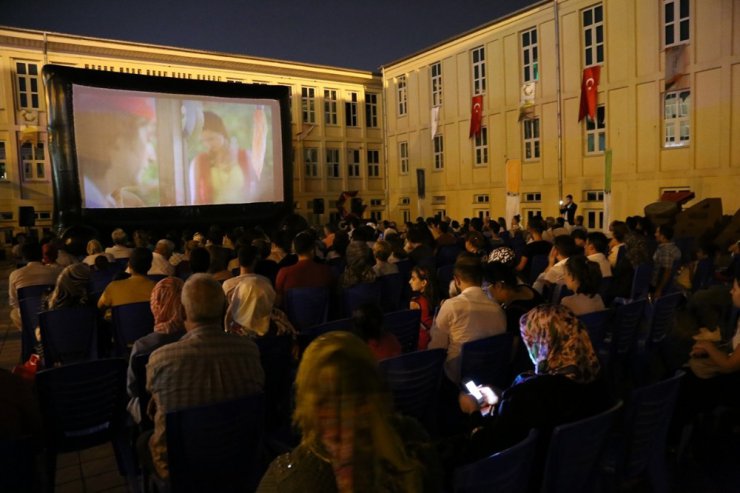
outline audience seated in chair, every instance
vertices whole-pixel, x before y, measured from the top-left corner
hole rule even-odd
[[[560,235],[554,238],[553,246],[548,256],[548,264],[544,271],[539,275],[532,286],[538,293],[543,294],[546,287],[552,287],[553,285],[564,284],[565,266],[567,259],[576,254],[576,247],[573,238],[568,235]]]
[[[112,232],[111,237],[113,244],[114,245],[105,249],[105,253],[113,256],[115,260],[122,259],[129,259],[133,249],[129,248],[127,245],[128,238],[126,233],[123,229],[117,228]]]
[[[175,268],[169,261],[174,251],[174,244],[172,241],[165,239],[161,239],[157,243],[153,252],[152,266],[147,273],[149,275],[157,275],[172,276],[175,272]]]
[[[355,334],[365,341],[377,360],[381,360],[397,356],[401,354],[402,350],[400,343],[394,334],[386,330],[384,326],[384,317],[383,312],[379,306],[374,304],[362,304],[353,314],[352,319]]]
[[[588,259],[582,255],[578,255],[568,259],[565,266],[565,282],[568,289],[575,294],[562,298],[560,303],[568,308],[577,315],[582,315],[598,311],[604,310],[605,306],[601,297],[598,293],[601,279],[601,271],[597,263]]]
[[[286,293],[289,289],[310,287],[331,288],[334,282],[330,266],[318,263],[314,260],[315,242],[313,235],[306,232],[300,232],[293,241],[293,247],[298,259],[297,263],[282,268],[278,271],[275,283],[275,289],[277,296],[277,306],[284,306]]]
[[[129,259],[129,268],[131,271],[131,276],[127,279],[112,281],[105,289],[98,302],[98,308],[104,311],[106,319],[110,319],[110,308],[121,305],[140,302],[149,302],[152,290],[156,283],[145,276],[151,267],[152,259],[152,253],[146,248],[138,247],[133,250]]]
[[[42,252],[41,247],[37,242],[31,241],[27,241],[21,249],[23,258],[27,263],[25,266],[14,270],[10,273],[8,283],[9,304],[10,310],[10,318],[13,324],[20,331],[22,326],[20,310],[19,306],[18,289],[31,286],[42,285],[54,285],[61,271],[57,266],[47,266],[42,264]]]

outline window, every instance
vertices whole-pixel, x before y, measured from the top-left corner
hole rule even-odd
[[[373,207],[380,207],[384,206],[384,202],[383,199],[370,199],[370,206]]]
[[[374,93],[365,93],[366,124],[367,128],[378,128],[378,95]]]
[[[378,223],[382,221],[382,211],[370,211],[370,219],[376,223]]]
[[[530,192],[522,194],[522,201],[531,203],[532,202],[541,202],[541,193],[539,192]]]
[[[397,82],[397,91],[398,115],[402,116],[407,114],[407,99],[406,76],[404,75],[398,77]]]
[[[590,118],[586,118],[586,154],[603,154],[606,148],[606,139],[605,106],[602,105],[597,107],[596,117],[596,121],[592,122]]]
[[[433,141],[434,153],[434,170],[440,170],[444,169],[444,153],[443,136],[438,135],[435,136]]]
[[[324,92],[324,116],[326,125],[338,125],[337,110],[337,91],[332,89],[325,89]]]
[[[360,177],[360,150],[354,149],[349,150],[348,168],[348,177]]]
[[[687,146],[690,141],[690,90],[684,90],[682,91],[669,92],[664,95],[664,147],[678,147]]]
[[[399,205],[406,206],[410,205],[410,197],[406,197],[400,197],[399,200]]]
[[[446,209],[433,209],[433,215],[436,217],[440,218],[440,219],[445,217],[446,215]]]
[[[475,164],[480,166],[481,165],[486,165],[488,162],[488,150],[487,127],[482,127],[480,133],[476,135],[474,140],[475,158]]]
[[[18,99],[17,101],[19,109],[39,109],[40,106],[38,65],[34,63],[16,62],[16,78]]]
[[[368,177],[380,177],[379,151],[378,150],[368,150],[367,155]]]
[[[485,204],[490,203],[490,196],[487,194],[478,194],[473,196],[473,203],[478,204]]]
[[[473,95],[477,95],[485,93],[486,89],[485,60],[485,49],[482,45],[481,47],[475,48],[472,52],[472,69],[473,91]]]
[[[540,123],[539,118],[535,118],[523,121],[524,135],[524,161],[530,161],[540,159]]]
[[[411,222],[411,215],[410,210],[406,209],[402,209],[401,211],[403,216],[403,222],[406,223]]]
[[[316,123],[315,108],[315,89],[310,87],[302,87],[301,90],[302,114],[302,121],[305,123]]]
[[[446,196],[432,196],[431,203],[434,205],[442,205],[446,204]]]
[[[689,24],[690,16],[689,10],[690,10],[689,0],[664,0],[664,43],[666,47],[674,45],[688,42],[690,38],[690,28]]]
[[[595,229],[599,230],[603,229],[603,219],[604,214],[602,209],[592,209],[590,210],[585,210],[585,225],[587,229],[591,230]]]
[[[476,210],[476,212],[477,218],[484,219],[490,216],[490,211],[481,209]]]
[[[318,149],[314,148],[304,148],[304,162],[306,174],[305,176],[308,178],[315,178],[319,176],[318,171]]]
[[[26,181],[47,181],[45,161],[44,143],[33,144],[29,142],[26,142],[21,145],[20,149],[22,172],[23,179]]]
[[[537,217],[542,215],[542,213],[541,209],[523,209],[522,212],[523,216],[526,217],[526,224],[529,224],[534,217]]]
[[[583,38],[584,42],[584,61],[586,67],[604,63],[604,40],[603,7],[600,3],[594,6],[583,10],[582,13]]]
[[[346,126],[351,127],[358,127],[358,94],[355,92],[350,92],[349,95],[349,100],[345,104],[345,112]]]
[[[583,193],[583,202],[600,202],[604,200],[604,190],[584,190]]]
[[[437,62],[432,64],[430,68],[431,74],[431,83],[432,103],[432,107],[441,106],[442,102],[442,75],[441,62]]]
[[[538,52],[537,29],[533,27],[533,29],[523,32],[521,37],[522,55],[522,81],[525,83],[539,80]]]
[[[35,212],[35,219],[41,221],[47,221],[51,220],[51,212],[47,211],[38,211],[40,212]]]
[[[327,175],[330,178],[340,178],[340,170],[339,153],[339,149],[326,149],[326,153]]]
[[[399,145],[400,167],[399,170],[400,174],[404,175],[408,174],[409,170],[408,144],[407,142],[400,142]]]
[[[4,181],[8,180],[7,169],[6,146],[5,142],[0,141],[0,181]]]

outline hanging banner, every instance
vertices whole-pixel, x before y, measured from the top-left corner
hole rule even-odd
[[[521,161],[517,159],[509,159],[506,163],[506,217],[507,224],[511,224],[512,220],[514,216],[520,214],[520,190],[522,170],[521,167]]]
[[[609,226],[612,221],[611,216],[612,218],[612,150],[608,149],[605,153],[605,175],[604,188],[603,211],[603,232],[607,233],[609,229]]]
[[[437,134],[439,117],[439,113],[440,107],[436,105],[436,107],[431,108],[431,139],[434,140],[434,138]]]
[[[689,51],[686,44],[676,45],[665,49],[665,90],[689,89],[688,62]]]

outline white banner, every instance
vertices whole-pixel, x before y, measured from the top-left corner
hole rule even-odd
[[[516,193],[507,193],[506,198],[506,219],[508,227],[512,224],[512,220],[514,216],[520,214],[520,194]]]
[[[433,140],[437,133],[439,117],[439,111],[440,107],[436,106],[431,108],[431,139]]]

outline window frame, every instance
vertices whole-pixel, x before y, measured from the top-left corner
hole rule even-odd
[[[433,171],[444,171],[444,142],[443,135],[436,135],[433,140]]]
[[[430,64],[430,83],[432,107],[438,107],[442,105],[443,99],[443,88],[442,69],[442,65],[440,61]]]
[[[485,46],[481,45],[471,50],[471,68],[472,90],[473,96],[481,95],[486,93],[486,69]]]
[[[14,80],[16,88],[16,103],[18,110],[40,110],[42,107],[42,100],[40,90],[41,84],[39,67],[39,63],[28,61],[21,61],[15,60]]]
[[[365,93],[366,126],[368,128],[378,128],[378,93]]]
[[[354,148],[348,150],[348,159],[347,164],[348,168],[348,178],[361,178],[361,154],[360,149]]]
[[[690,0],[663,0],[663,8],[661,13],[662,17],[662,39],[664,48],[667,48],[684,44],[689,44],[691,40],[691,7]],[[673,17],[671,21],[668,21],[667,11],[670,4],[673,12]],[[686,24],[687,31],[685,40],[683,39],[682,32],[682,28],[684,21]],[[682,16],[682,5],[687,4],[686,11],[686,17]],[[670,43],[668,40],[668,32],[670,28],[673,39]]]
[[[381,176],[380,171],[380,150],[376,149],[368,149],[366,154],[367,160],[367,173],[368,178],[378,178]],[[372,160],[370,156],[374,156]]]
[[[324,123],[328,126],[338,126],[338,93],[337,89],[324,89]]]
[[[8,147],[8,143],[4,140],[0,140],[0,182],[9,182],[8,167],[7,157]]]
[[[601,155],[605,153],[607,146],[606,109],[604,104],[597,106],[596,117],[596,121],[592,122],[590,118],[586,118],[586,124],[584,130],[585,134],[584,141],[584,154],[588,156]],[[592,143],[594,148],[589,148]]]
[[[409,165],[408,142],[406,141],[400,141],[399,144],[399,174],[404,175],[408,175],[409,171]]]
[[[523,161],[528,162],[533,162],[541,159],[541,126],[540,117],[530,118],[522,121],[523,158]],[[528,130],[527,129],[528,125],[534,127],[529,130],[531,137],[527,137]],[[530,157],[527,153],[530,149],[532,150]]]
[[[359,100],[358,93],[350,91],[348,94],[348,98],[345,104],[345,125],[350,128],[354,128],[359,126],[358,112],[358,108]]]
[[[316,124],[316,107],[315,88],[308,86],[301,86],[301,105],[302,117],[301,122],[311,124]]]
[[[594,230],[603,230],[604,214],[603,208],[584,208],[583,212],[584,220],[584,225],[589,231]]]
[[[304,147],[303,150],[304,172],[306,178],[312,178],[310,179],[320,178],[319,172],[318,149],[317,147]]]
[[[520,37],[522,62],[522,83],[539,82],[539,71],[538,56],[539,52],[538,43],[538,33],[537,26],[533,28],[523,31]],[[527,39],[525,45],[525,36]],[[534,41],[531,40],[534,36]]]
[[[34,182],[49,182],[50,180],[46,162],[46,146],[43,140],[40,139],[35,145],[31,141],[20,142],[18,150],[19,156],[20,175],[23,182],[33,183]],[[31,148],[31,159],[24,159],[24,149]],[[40,148],[42,154],[40,158],[36,153]],[[38,170],[43,170],[43,175],[39,176]]]
[[[691,89],[680,89],[680,90],[664,92],[662,100],[663,102],[663,140],[663,149],[685,148],[690,146],[691,142]],[[671,118],[667,118],[667,105],[669,96],[675,98],[676,110]],[[672,134],[679,137],[670,144],[668,140],[668,131],[672,129]],[[677,100],[686,92],[688,100],[682,103]],[[682,138],[684,127],[688,132],[688,137],[685,139]],[[683,108],[686,114],[682,115],[680,113]]]
[[[408,112],[407,99],[407,82],[406,75],[401,75],[396,78],[397,111],[399,116],[406,116]]]
[[[488,165],[489,154],[487,126],[482,126],[480,133],[475,135],[473,140],[474,160],[474,165],[477,167],[484,167]]]
[[[597,3],[581,10],[580,18],[583,47],[583,66],[588,67],[605,64],[605,36],[604,9],[602,3]],[[586,16],[590,12],[591,21],[587,24]],[[597,16],[597,12],[600,13],[600,20],[596,20]],[[601,34],[601,42],[598,41],[599,31]],[[589,57],[592,58],[589,64]],[[592,40],[589,44],[589,38]]]
[[[340,148],[325,148],[325,159],[327,171],[327,178],[332,179],[340,179],[341,175]],[[335,155],[335,160],[332,159],[334,153]]]

